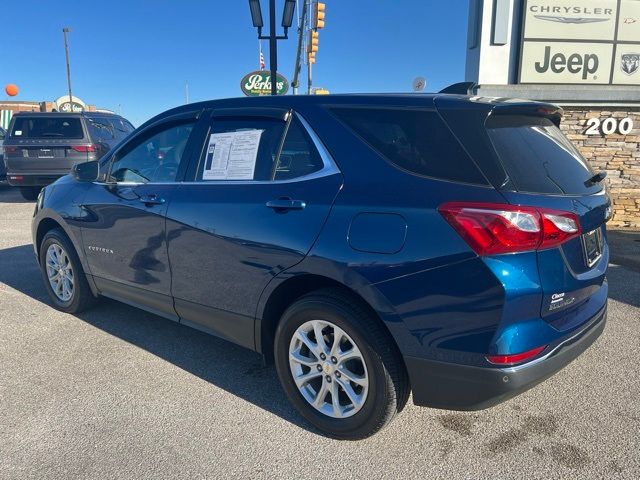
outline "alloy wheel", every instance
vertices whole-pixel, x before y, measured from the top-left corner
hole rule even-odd
[[[46,270],[48,279],[53,292],[60,301],[67,302],[72,298],[74,290],[74,273],[69,256],[61,245],[54,243],[48,247],[46,255]]]
[[[347,418],[357,413],[363,406],[367,398],[369,387],[369,380],[366,363],[360,350],[353,339],[343,330],[333,323],[323,320],[311,320],[298,327],[291,339],[289,351],[289,366],[294,381],[299,391],[311,406],[321,413],[334,418]]]

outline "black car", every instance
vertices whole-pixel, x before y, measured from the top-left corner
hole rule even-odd
[[[35,200],[41,188],[68,173],[74,164],[99,159],[135,129],[129,121],[115,114],[96,112],[68,113],[45,113],[25,112],[14,115],[9,126],[9,132],[4,142],[5,154],[6,176],[10,185],[19,187],[24,199]]]

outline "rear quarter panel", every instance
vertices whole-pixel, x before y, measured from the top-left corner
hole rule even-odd
[[[461,357],[466,350],[486,351],[499,322],[504,293],[500,283],[486,266],[454,231],[438,212],[437,207],[448,200],[497,202],[503,199],[492,187],[460,184],[421,177],[406,173],[388,163],[323,109],[312,113],[301,111],[322,139],[343,173],[345,181],[323,230],[307,258],[303,262],[277,277],[268,288],[263,298],[288,276],[308,273],[320,275],[336,280],[357,292],[377,311],[405,355],[438,357],[447,351],[459,361],[470,361]],[[397,251],[364,251],[350,242],[349,233],[352,226],[363,213],[379,215],[379,219],[388,219],[390,215],[401,217],[406,223],[406,234],[402,248]],[[359,236],[387,236],[386,223],[373,220],[364,226],[369,232],[361,232]]]

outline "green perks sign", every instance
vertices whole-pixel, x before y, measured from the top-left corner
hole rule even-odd
[[[248,73],[242,78],[240,86],[243,93],[248,96],[252,96],[271,95],[271,79],[270,72],[261,70]],[[276,80],[277,95],[282,95],[286,94],[289,88],[289,84],[285,77],[278,73]]]

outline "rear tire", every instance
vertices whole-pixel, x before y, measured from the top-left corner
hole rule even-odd
[[[96,299],[92,293],[78,256],[71,242],[63,231],[59,229],[53,229],[45,234],[40,247],[39,256],[40,269],[48,293],[56,309],[69,313],[78,313],[94,305]]]
[[[35,201],[37,198],[42,188],[43,187],[19,187],[20,191],[21,194],[24,199],[28,201]]]
[[[400,353],[384,326],[353,298],[336,289],[325,289],[301,297],[285,311],[276,331],[274,348],[276,368],[282,385],[290,401],[305,419],[328,436],[339,439],[355,440],[369,437],[387,425],[406,404],[411,389]]]

